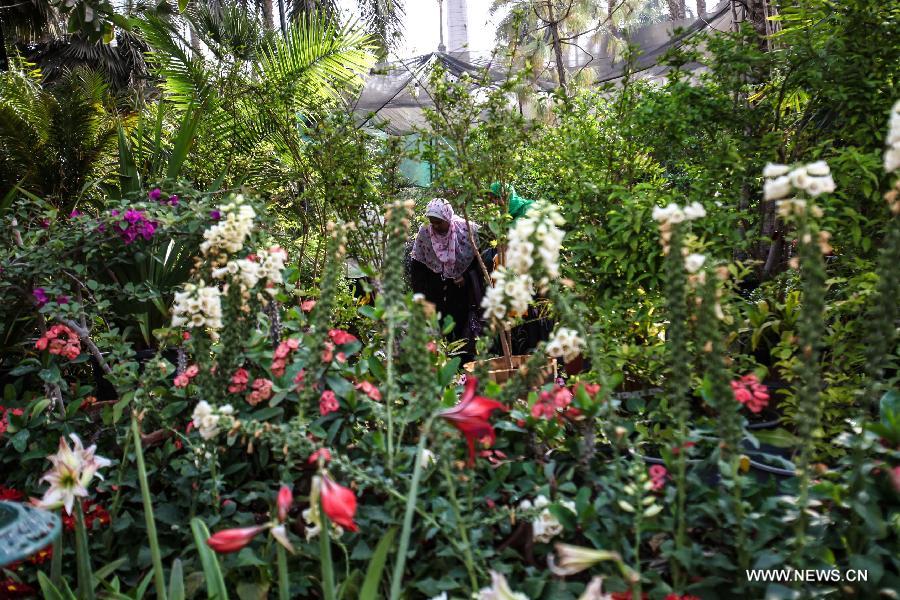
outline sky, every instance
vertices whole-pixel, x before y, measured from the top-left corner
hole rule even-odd
[[[404,20],[405,27],[404,40],[394,52],[397,56],[391,58],[415,56],[437,50],[439,42],[439,15],[438,0],[405,0],[403,3],[405,11]],[[494,17],[490,15],[491,0],[468,0],[468,19],[469,49],[476,53],[490,53],[494,48],[496,41],[496,25],[505,13],[498,12]],[[351,15],[358,12],[355,0],[340,0],[341,7]],[[688,9],[696,12],[696,0],[687,0]],[[717,0],[707,0],[709,8],[718,4]],[[446,9],[445,11],[445,41],[446,39]]]

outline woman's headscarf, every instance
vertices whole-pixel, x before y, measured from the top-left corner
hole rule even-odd
[[[518,196],[512,185],[508,184],[502,187],[500,182],[493,182],[490,187],[491,193],[502,198],[503,194],[501,190],[505,189],[509,197],[508,202],[508,212],[514,221],[524,215],[533,203],[535,201]]]
[[[424,264],[434,272],[441,275],[446,279],[456,279],[468,268],[474,255],[474,249],[469,239],[466,220],[455,214],[451,205],[445,199],[435,198],[428,204],[425,212],[426,216],[438,218],[451,224],[449,230],[443,235],[436,232],[431,224],[421,226],[413,246],[412,257]],[[471,223],[473,234],[477,234],[478,225]]]

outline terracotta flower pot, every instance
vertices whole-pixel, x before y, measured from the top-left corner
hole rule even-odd
[[[487,360],[467,362],[463,366],[464,370],[469,373],[474,373],[476,370],[476,366],[483,364],[487,365],[488,378],[498,383],[504,383],[510,379],[518,372],[527,370],[526,364],[532,355],[513,355],[511,358],[512,369],[506,368],[506,359],[502,357],[495,358]],[[555,380],[557,373],[557,366],[556,359],[550,357],[547,363],[541,368],[541,382],[545,382]]]

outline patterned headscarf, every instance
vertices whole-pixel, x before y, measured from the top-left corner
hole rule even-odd
[[[469,239],[467,222],[455,214],[449,202],[441,198],[434,198],[427,206],[425,213],[427,217],[435,217],[451,224],[446,234],[437,233],[431,224],[421,226],[413,246],[412,257],[426,265],[429,269],[447,279],[457,279],[469,266],[474,255],[474,249]],[[471,223],[473,234],[477,235],[478,225]]]

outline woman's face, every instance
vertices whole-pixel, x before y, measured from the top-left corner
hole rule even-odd
[[[439,234],[442,235],[446,234],[449,230],[450,224],[442,219],[433,216],[429,216],[428,218],[434,231]]]

